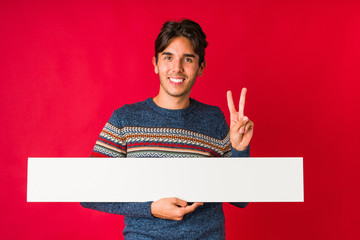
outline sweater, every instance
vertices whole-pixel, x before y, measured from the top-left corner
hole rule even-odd
[[[114,111],[111,117],[102,130],[93,149],[92,157],[163,157],[167,158],[180,157],[250,157],[250,152],[249,148],[243,151],[236,151],[230,146],[229,129],[224,116],[219,108],[201,103],[190,98],[190,105],[184,109],[174,110],[161,108],[155,104],[151,97],[144,101],[124,106]],[[180,221],[167,220],[153,217],[151,213],[151,202],[140,202],[126,203],[122,202],[100,203],[83,202],[81,206],[109,213],[124,215],[125,228],[123,232],[125,240],[172,239],[225,239],[225,220],[223,212],[222,203],[205,203],[193,212],[188,214]],[[248,203],[230,203],[238,207],[244,208]]]

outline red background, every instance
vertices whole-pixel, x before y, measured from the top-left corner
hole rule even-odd
[[[154,53],[154,41],[164,21],[186,17],[199,22],[208,37],[209,44],[206,54],[208,64],[203,77],[199,78],[192,92],[192,97],[206,103],[220,106],[227,117],[226,90],[232,89],[237,99],[243,86],[249,88],[245,112],[256,124],[252,146],[252,157],[277,157],[304,156],[305,203],[253,203],[242,210],[225,203],[227,239],[359,239],[360,235],[356,228],[359,224],[359,161],[358,154],[359,114],[360,6],[356,1],[222,1],[218,3],[210,1],[50,1],[16,1],[2,1],[0,10],[1,143],[1,190],[0,239],[122,239],[122,216],[107,214],[82,208],[78,203],[26,203],[27,157],[85,157],[89,156],[98,134],[114,109],[156,95],[159,87],[158,77],[154,74],[151,59]]]

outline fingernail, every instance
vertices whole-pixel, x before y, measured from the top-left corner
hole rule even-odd
[[[239,134],[240,133],[241,135],[244,131],[243,128],[240,128]]]
[[[243,121],[247,121],[248,119],[248,117],[246,115],[243,119]]]

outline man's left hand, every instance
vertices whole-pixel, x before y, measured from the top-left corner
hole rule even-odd
[[[237,151],[241,151],[245,150],[248,146],[253,135],[254,124],[248,117],[244,116],[245,99],[247,90],[246,88],[242,88],[239,105],[239,111],[237,112],[234,104],[232,95],[231,91],[227,91],[227,100],[230,113],[230,139],[232,147]]]

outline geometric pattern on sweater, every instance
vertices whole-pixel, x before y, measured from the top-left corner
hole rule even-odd
[[[107,123],[101,132],[99,137],[95,145],[92,156],[97,157],[165,157],[169,158],[180,157],[225,157],[230,156],[230,146],[229,133],[224,139],[220,140],[200,133],[178,128],[156,127],[125,127],[119,128],[109,123]]]

